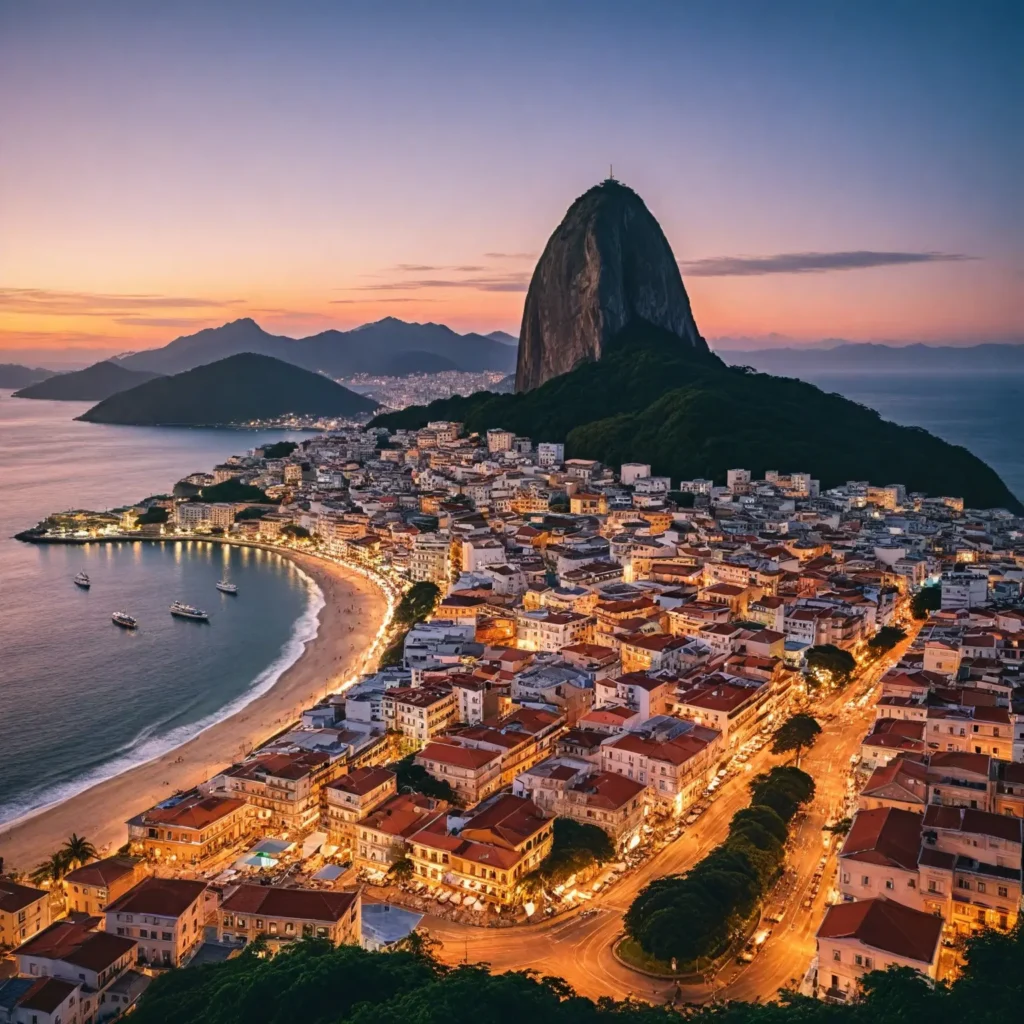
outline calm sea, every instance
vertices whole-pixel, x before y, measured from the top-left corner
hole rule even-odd
[[[301,436],[281,431],[256,432],[115,427],[73,421],[89,404],[15,399],[0,391],[0,824],[67,796],[174,747],[269,687],[315,633],[322,595],[291,563],[265,552],[223,549],[196,543],[173,546],[134,544],[65,547],[27,545],[10,538],[52,511],[76,507],[99,509],[135,502],[151,494],[167,492],[175,480],[267,441]],[[209,625],[171,618],[167,606],[177,598],[210,611]],[[111,612],[124,608],[140,620],[137,633],[125,632],[110,621]],[[240,587],[237,598],[220,594],[213,584],[226,574]],[[94,582],[89,592],[74,586],[71,578],[84,569]]]

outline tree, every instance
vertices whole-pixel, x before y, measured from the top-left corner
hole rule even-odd
[[[796,763],[799,768],[802,750],[813,745],[821,731],[821,727],[813,717],[807,714],[800,713],[792,716],[785,722],[775,734],[773,739],[772,752],[776,754],[784,754],[792,751],[796,751]]]
[[[149,507],[146,511],[139,515],[136,521],[138,525],[153,525],[166,523],[169,518],[169,513],[167,508],[158,505],[154,505]]]
[[[536,871],[543,884],[559,884],[578,872],[597,864],[611,860],[615,854],[615,849],[607,833],[598,826],[577,822],[567,818],[557,817],[554,823],[552,849]]]
[[[399,791],[411,791],[456,805],[460,803],[458,795],[448,782],[436,779],[427,772],[425,768],[415,763],[415,754],[413,753],[387,766],[397,775],[396,784]]]
[[[63,852],[55,852],[49,858],[38,865],[30,874],[31,881],[37,885],[47,884],[52,885],[58,883],[68,873],[68,864]]]
[[[281,533],[286,536],[295,539],[309,540],[311,536],[310,531],[298,524],[290,523],[282,528]]]
[[[856,661],[848,651],[831,644],[812,646],[806,656],[808,683],[813,686],[832,686],[841,687],[847,684],[856,668]]]
[[[933,584],[924,587],[911,598],[911,610],[914,620],[926,620],[931,612],[941,609],[941,585]]]
[[[898,627],[884,626],[868,641],[868,645],[872,650],[880,652],[890,650],[896,646],[906,638],[906,631]]]
[[[61,851],[69,868],[74,868],[82,866],[91,860],[97,859],[98,854],[93,844],[85,838],[72,833],[65,843]]]
[[[290,441],[282,441],[268,445],[263,447],[263,458],[267,460],[278,459],[282,459],[288,456],[298,448],[298,443]]]
[[[403,883],[408,881],[415,875],[415,866],[412,860],[407,856],[402,856],[391,865],[387,873],[395,882]]]
[[[403,597],[395,611],[394,622],[399,625],[410,626],[427,618],[432,614],[440,597],[440,592],[438,587],[435,583],[427,581],[420,581],[412,585]]]

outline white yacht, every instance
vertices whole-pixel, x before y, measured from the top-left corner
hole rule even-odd
[[[80,572],[74,577],[73,582],[78,586],[85,589],[89,589],[91,585],[90,577],[84,572]]]
[[[216,583],[216,588],[220,591],[226,594],[237,595],[238,591],[237,585],[234,584],[226,580],[221,580]]]
[[[175,601],[170,607],[170,611],[173,616],[201,621],[207,621],[209,617],[207,612],[187,604],[180,601]]]
[[[126,629],[133,630],[137,628],[138,624],[137,619],[125,611],[118,611],[111,614],[111,618],[114,623]]]

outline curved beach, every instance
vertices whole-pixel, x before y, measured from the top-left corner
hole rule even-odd
[[[0,854],[7,869],[29,870],[56,850],[73,831],[90,839],[102,855],[112,853],[127,840],[126,820],[176,791],[191,788],[295,721],[302,709],[355,672],[368,646],[373,642],[386,613],[387,601],[376,584],[331,562],[298,553],[279,552],[296,563],[320,588],[326,601],[320,612],[318,634],[271,688],[235,713],[165,754],[100,783],[57,805],[0,830]]]

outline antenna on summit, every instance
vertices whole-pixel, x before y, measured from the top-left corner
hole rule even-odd
[[[608,181],[614,181],[616,180],[613,169],[613,166],[610,162],[609,167],[609,172]]]

